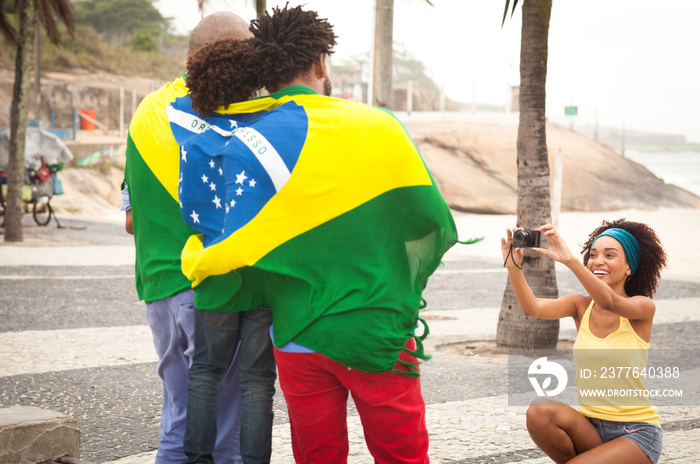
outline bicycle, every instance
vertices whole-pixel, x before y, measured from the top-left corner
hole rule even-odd
[[[42,157],[41,166],[38,170],[28,169],[25,176],[25,182],[23,196],[23,212],[26,213],[30,212],[30,205],[32,215],[37,225],[42,226],[47,226],[53,216],[59,228],[62,227],[50,204],[50,199],[54,193],[54,180],[59,172],[62,168],[62,163],[50,165],[46,165]],[[4,227],[6,205],[5,201],[7,176],[5,172],[0,172],[0,227]]]

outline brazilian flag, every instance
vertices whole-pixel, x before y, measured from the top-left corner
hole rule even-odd
[[[127,138],[125,180],[130,194],[136,251],[135,279],[138,296],[148,303],[167,298],[191,287],[191,283],[181,272],[180,253],[189,236],[197,232],[183,222],[180,214],[178,198],[179,158],[179,141],[174,138],[166,111],[170,104],[186,96],[188,92],[183,76],[149,94],[138,107],[131,122]]]
[[[199,132],[181,146],[179,194],[182,215],[188,225],[202,233],[189,238],[182,253],[183,273],[194,283],[196,308],[215,311],[243,311],[267,305],[273,309],[275,343],[280,347],[291,340],[352,368],[370,372],[392,371],[407,340],[415,334],[423,289],[445,253],[458,239],[451,213],[410,137],[392,113],[366,105],[322,96],[305,87],[291,87],[270,96],[232,105],[204,121],[178,109],[177,101],[168,110],[173,131],[188,129]],[[420,346],[415,355],[423,356]]]

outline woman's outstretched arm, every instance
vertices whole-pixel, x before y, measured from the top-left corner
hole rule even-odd
[[[520,267],[523,259],[523,248],[512,247],[513,239],[513,233],[512,229],[507,229],[507,237],[501,239],[501,245],[503,258],[515,296],[524,314],[528,316],[537,317],[545,319],[560,319],[566,317],[577,317],[577,308],[579,304],[585,304],[583,295],[568,295],[555,299],[537,298],[528,284]]]

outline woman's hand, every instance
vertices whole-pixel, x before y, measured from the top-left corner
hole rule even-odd
[[[572,260],[576,260],[576,258],[573,254],[564,240],[555,228],[551,224],[547,224],[536,229],[542,233],[547,238],[548,244],[548,248],[533,248],[536,252],[549,257],[554,260],[565,264]]]
[[[512,247],[513,241],[513,231],[518,229],[507,229],[506,238],[501,238],[501,246],[504,262],[504,266],[508,268],[520,268],[523,260],[523,252],[522,248]]]

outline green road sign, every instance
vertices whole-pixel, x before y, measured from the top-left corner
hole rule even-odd
[[[577,114],[577,106],[566,106],[565,109],[565,115],[568,116],[576,116]]]

